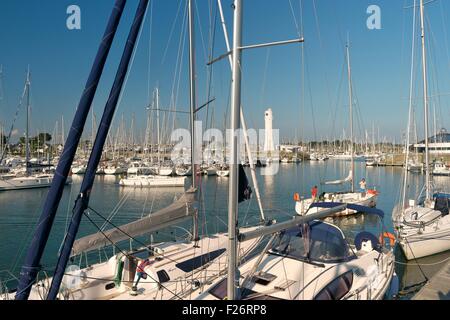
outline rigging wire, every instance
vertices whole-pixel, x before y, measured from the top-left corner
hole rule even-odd
[[[176,21],[177,23],[181,10],[181,6],[183,2],[184,1],[179,1],[177,12],[174,20],[171,27],[168,39],[163,55],[161,63],[162,66],[165,62],[166,56],[169,48],[172,37],[176,26]]]
[[[129,258],[135,258],[124,251],[111,240],[98,226],[89,216],[88,214],[84,213],[84,214],[89,221],[97,228],[99,232],[101,232],[106,239],[118,250],[125,256]],[[142,270],[149,278],[159,284],[160,287],[166,290],[174,296],[181,300],[184,300],[180,297],[174,292],[155,279],[149,274],[143,270]],[[100,216],[101,216],[92,209],[90,208],[93,212]],[[146,244],[145,247],[147,247]]]

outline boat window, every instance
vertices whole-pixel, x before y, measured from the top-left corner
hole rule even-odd
[[[223,254],[226,250],[227,249],[222,249],[214,251],[213,251],[203,255],[190,259],[184,261],[180,263],[176,264],[176,267],[180,269],[184,272],[190,272],[198,268],[203,266]]]
[[[110,290],[114,288],[115,288],[115,283],[113,282],[114,283],[110,283],[105,286],[105,290]]]
[[[446,197],[436,197],[435,201],[435,205],[434,210],[441,212],[443,216],[445,216],[449,214],[449,199]]]
[[[352,286],[353,280],[353,271],[349,271],[335,279],[317,294],[314,300],[339,300],[343,298],[350,290]]]
[[[215,286],[211,289],[210,288],[209,293],[213,295],[215,297],[220,300],[224,300],[227,296],[227,278],[226,278],[221,281]]]
[[[241,295],[240,299],[245,300],[283,300],[281,299],[264,294],[260,294],[252,290],[248,289],[245,289],[241,291],[242,297]],[[227,278],[225,278],[221,281],[211,289],[208,292],[215,297],[220,300],[224,300],[227,296]]]
[[[169,281],[170,281],[170,277],[166,271],[165,270],[161,270],[157,272],[158,280],[159,278],[159,283],[165,283]]]
[[[289,257],[297,260],[325,263],[336,263],[353,259],[354,255],[349,248],[348,244],[344,238],[340,230],[336,227],[326,223],[316,221],[304,227],[298,227],[282,232],[269,252]]]

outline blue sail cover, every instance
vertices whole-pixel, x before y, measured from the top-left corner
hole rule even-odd
[[[148,5],[149,0],[140,0],[125,46],[124,50],[109,97],[104,110],[97,134],[89,160],[84,178],[80,189],[80,193],[75,203],[73,214],[55,271],[54,275],[47,299],[52,300],[56,299],[65,271],[79,227],[83,213],[88,207],[89,200],[95,178],[96,171],[98,166],[113,118],[131,59],[139,32],[141,28]]]
[[[433,198],[438,199],[442,199],[442,198],[446,199],[450,199],[450,194],[448,193],[443,193],[439,192],[441,193],[435,193],[433,196]]]
[[[36,279],[40,266],[40,262],[49,237],[50,233],[62,195],[64,187],[74,159],[92,103],[114,38],[125,6],[126,0],[116,0],[89,76],[78,106],[62,153],[49,191],[44,206],[43,210],[20,273],[20,278],[15,300],[24,300],[28,299],[31,288]]]
[[[376,208],[372,208],[364,206],[353,204],[346,204],[347,208],[359,212],[376,215],[380,217],[382,220],[384,217],[384,212],[381,210]],[[334,202],[317,202],[319,203],[315,203],[311,204],[310,208],[332,208],[340,206],[344,205],[342,204],[344,203]]]

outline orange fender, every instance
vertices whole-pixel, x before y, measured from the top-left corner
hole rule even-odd
[[[380,235],[380,241],[381,245],[384,245],[384,239],[389,239],[390,246],[393,247],[395,246],[396,239],[394,234],[388,232],[384,232],[384,233]]]

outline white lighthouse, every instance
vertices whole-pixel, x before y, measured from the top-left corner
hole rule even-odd
[[[265,134],[264,151],[267,152],[272,152],[276,149],[274,148],[273,133],[273,114],[272,109],[269,108],[269,109],[265,111]]]

